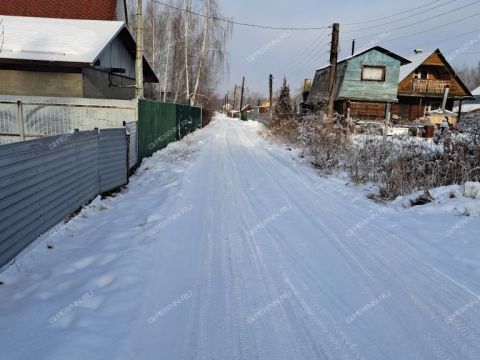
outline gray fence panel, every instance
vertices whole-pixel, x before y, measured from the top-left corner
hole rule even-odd
[[[137,164],[138,158],[138,123],[136,122],[130,122],[125,124],[129,134],[129,169],[131,169]]]
[[[125,129],[102,129],[99,134],[100,144],[99,160],[100,182],[100,191],[104,192],[112,190],[127,183],[128,179],[128,165],[127,150],[128,148],[127,137]]]
[[[22,141],[20,123],[23,127],[25,140],[68,133],[75,129],[86,130],[97,128],[121,128],[124,122],[135,122],[137,118],[137,104],[135,100],[94,99],[80,98],[63,98],[22,96],[0,95],[0,144]]]
[[[127,183],[128,162],[127,164],[127,138],[125,128],[96,131],[85,131],[4,145],[0,145],[0,267],[6,264],[39,236],[64,219],[73,212],[102,192],[111,190]]]

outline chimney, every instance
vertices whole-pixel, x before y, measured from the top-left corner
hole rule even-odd
[[[423,53],[424,49],[419,48],[415,48],[417,49],[414,49],[414,54],[416,55],[422,53]]]
[[[353,56],[355,52],[355,39],[353,39],[352,42],[351,55]]]
[[[442,111],[445,111],[447,101],[449,92],[450,85],[445,85],[443,100],[442,105]]]

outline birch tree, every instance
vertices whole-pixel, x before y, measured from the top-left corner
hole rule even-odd
[[[158,100],[179,102],[205,106],[215,97],[215,89],[219,79],[229,71],[228,60],[226,46],[232,32],[232,25],[217,19],[222,18],[217,0],[164,0],[171,8],[147,0],[144,19],[145,55],[161,83],[147,86],[147,96]],[[135,7],[131,0],[128,6],[130,15],[135,13]],[[197,16],[189,12],[201,13],[206,16]],[[132,20],[130,26],[134,25]]]

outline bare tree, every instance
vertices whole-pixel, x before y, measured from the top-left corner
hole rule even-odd
[[[469,89],[472,90],[480,86],[480,62],[475,66],[470,67],[465,65],[464,65],[458,69],[457,68],[457,73],[462,80]]]
[[[204,106],[216,98],[215,89],[219,79],[228,71],[228,55],[225,47],[233,30],[232,25],[218,20],[221,16],[217,0],[165,0],[170,7],[163,6],[151,0],[147,0],[144,15],[144,47],[145,55],[159,78],[160,83],[146,86],[146,96],[159,100],[189,103]],[[135,1],[129,0],[128,4],[129,14],[135,14]],[[189,12],[201,13],[207,16],[197,16]],[[133,20],[129,25],[134,27]]]

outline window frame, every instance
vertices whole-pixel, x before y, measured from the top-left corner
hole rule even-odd
[[[362,81],[368,81],[381,82],[385,82],[386,76],[386,66],[382,65],[362,65],[361,78]],[[368,79],[364,78],[364,70],[367,68],[371,68],[382,69],[382,78],[381,80],[373,79]]]

